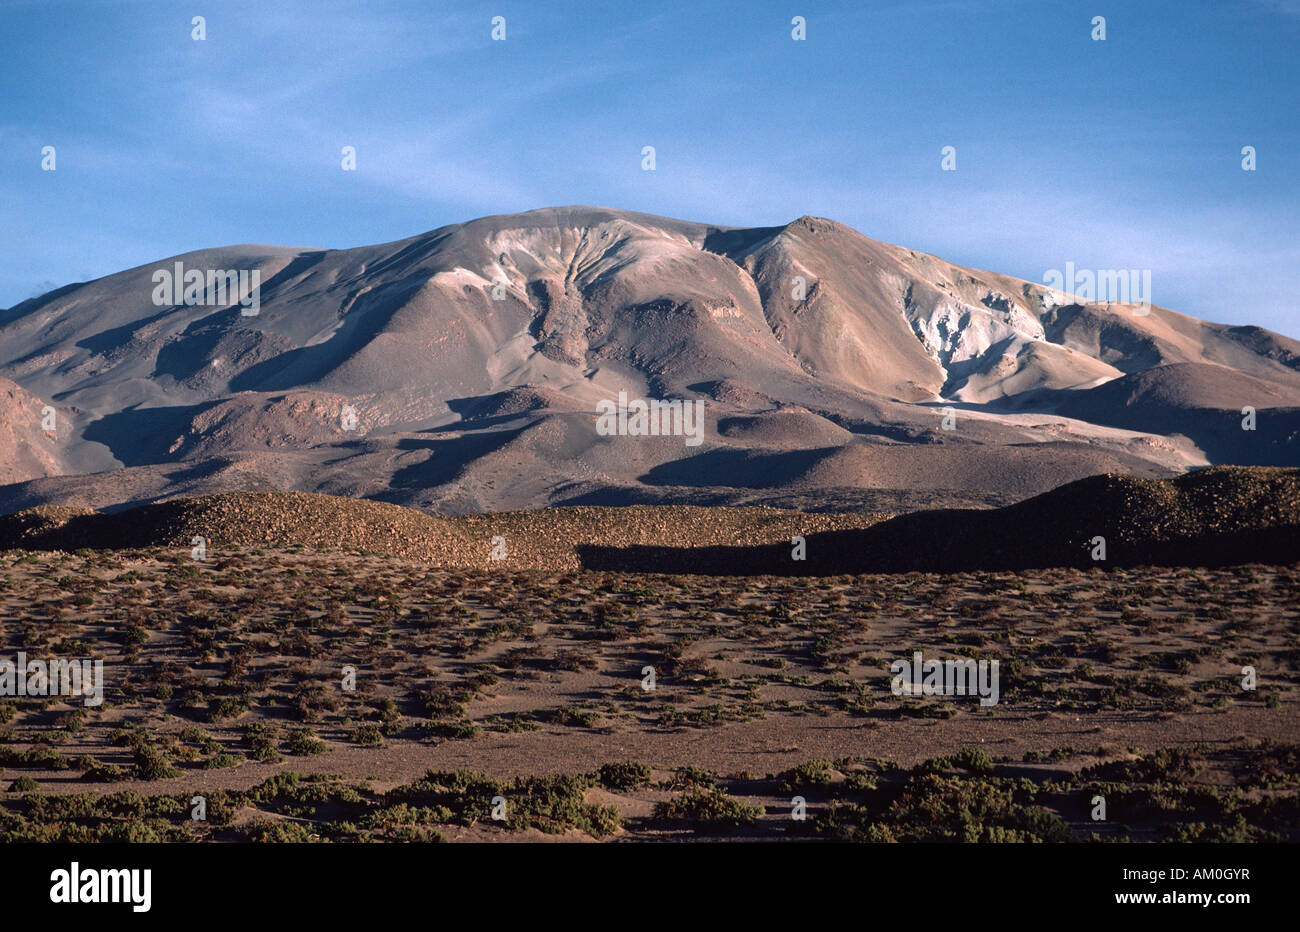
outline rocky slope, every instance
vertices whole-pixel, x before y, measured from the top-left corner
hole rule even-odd
[[[824,575],[1029,569],[1050,567],[1215,566],[1248,563],[1284,564],[1300,560],[1300,469],[1217,467],[1162,481],[1111,475],[1089,477],[1013,505],[995,509],[931,509],[894,517],[884,514],[814,514],[766,508],[634,507],[619,509],[583,506],[478,515],[438,516],[385,503],[302,493],[229,493],[146,505],[111,514],[57,506],[40,506],[0,518],[0,549],[61,550],[163,547],[187,564],[195,537],[204,538],[203,560],[218,561],[262,548],[365,551],[446,568],[545,571],[581,569],[735,575]]]

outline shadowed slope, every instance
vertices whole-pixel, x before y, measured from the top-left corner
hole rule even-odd
[[[864,529],[808,535],[806,561],[794,562],[786,542],[765,548],[705,548],[687,551],[650,547],[622,549],[579,547],[583,565],[591,569],[721,574],[767,573],[829,575],[879,572],[1008,570],[1061,566],[1090,567],[1153,565],[1213,566],[1247,562],[1286,563],[1300,560],[1300,469],[1218,467],[1162,481],[1112,475],[1086,478],[1004,508],[985,510],[938,510],[909,513]],[[1105,560],[1091,559],[1098,536],[1105,540]]]

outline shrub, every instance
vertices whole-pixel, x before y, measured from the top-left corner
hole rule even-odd
[[[301,728],[294,731],[289,738],[287,749],[290,754],[297,756],[310,756],[324,753],[328,751],[328,745],[317,736],[311,728]]]
[[[601,785],[610,790],[623,791],[648,786],[651,781],[651,767],[641,762],[630,761],[628,762],[602,764],[597,773],[597,778]]]
[[[237,755],[230,753],[223,752],[215,755],[205,761],[202,765],[204,769],[222,769],[236,766],[242,762],[242,758]]]
[[[954,755],[935,758],[923,764],[920,769],[926,772],[939,772],[956,769],[964,770],[973,773],[990,773],[993,769],[993,761],[985,750],[974,748],[966,748]]]
[[[470,721],[463,721],[446,723],[440,722],[421,722],[418,727],[427,735],[431,737],[449,739],[454,740],[472,738],[480,732],[480,726]]]
[[[747,805],[716,788],[697,789],[655,805],[654,818],[661,821],[689,823],[696,832],[724,832],[733,831],[752,824],[762,815],[762,809]]]
[[[136,775],[142,780],[149,781],[171,778],[180,775],[180,770],[171,767],[166,757],[154,747],[141,745],[134,750],[134,767]]]
[[[266,763],[277,763],[283,760],[276,748],[276,739],[278,735],[278,729],[273,725],[263,722],[254,722],[245,726],[243,738],[245,742],[253,752],[254,759]]]
[[[832,770],[831,765],[827,760],[815,759],[804,763],[782,774],[783,784],[783,789],[788,792],[811,788],[824,789],[832,783]]]

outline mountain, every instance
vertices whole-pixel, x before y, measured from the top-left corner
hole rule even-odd
[[[1203,322],[1156,306],[1086,304],[1037,284],[969,268],[867,238],[836,221],[804,217],[780,227],[729,228],[596,207],[564,207],[474,220],[392,243],[338,251],[246,245],[193,252],[55,291],[0,312],[0,451],[4,451],[0,513],[45,504],[102,508],[225,491],[282,490],[361,496],[448,513],[568,504],[774,504],[801,507],[900,510],[919,504],[1003,504],[1106,471],[1158,478],[1215,463],[1290,465],[1299,462],[1300,342],[1265,330]],[[598,405],[625,398],[702,401],[705,421],[698,446],[676,436],[609,436],[597,431]],[[184,304],[184,271],[204,279]],[[41,430],[45,405],[56,411],[57,430]],[[1255,408],[1255,430],[1241,429],[1245,406]]]

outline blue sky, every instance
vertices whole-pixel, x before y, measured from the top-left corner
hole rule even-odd
[[[1300,337],[1295,278],[1300,270],[1300,0],[1088,0],[880,0],[633,4],[620,2],[303,2],[0,0],[0,308],[60,285],[99,276],[197,248],[247,242],[341,248],[393,240],[473,217],[564,204],[597,204],[735,226],[781,224],[804,214],[832,217],[880,239],[1038,282],[1052,268],[1150,268],[1154,303],[1213,320],[1259,324]],[[358,171],[341,171],[340,149],[356,146]],[[491,41],[491,18],[506,16],[507,41]],[[940,149],[957,150],[957,171],[940,171]],[[41,149],[56,146],[57,171],[41,171]],[[644,145],[657,148],[657,171],[640,170]],[[1241,171],[1244,145],[1257,148],[1258,170]],[[794,15],[807,18],[807,41],[790,39]],[[191,40],[193,15],[206,16],[207,40]],[[1105,42],[1089,38],[1096,14],[1107,17]]]

